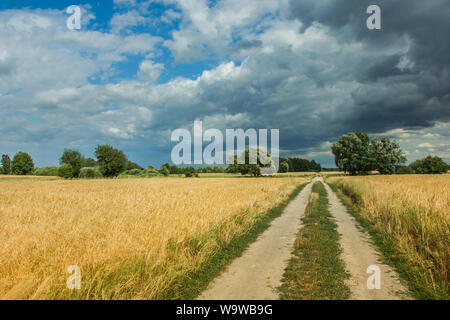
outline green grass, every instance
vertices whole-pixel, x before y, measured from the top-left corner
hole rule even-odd
[[[313,187],[312,191],[318,194],[318,198],[311,200],[306,208],[305,215],[302,220],[303,224],[303,228],[298,232],[296,241],[294,245],[293,255],[284,274],[283,283],[279,289],[281,294],[281,299],[288,300],[341,300],[350,298],[350,289],[346,286],[345,281],[349,276],[345,269],[345,265],[340,257],[342,250],[339,243],[340,236],[337,230],[337,226],[333,218],[328,209],[328,201],[326,191],[322,183],[316,182]]]
[[[421,275],[425,272],[424,266],[418,265],[412,265],[403,255],[398,249],[395,241],[389,232],[380,225],[371,223],[358,209],[355,203],[359,201],[358,195],[346,196],[334,183],[329,183],[330,187],[338,196],[348,211],[357,221],[362,229],[370,234],[374,244],[382,255],[381,258],[383,262],[393,267],[408,288],[413,297],[420,300],[448,300],[450,296],[447,288],[438,287],[430,288],[426,281]]]

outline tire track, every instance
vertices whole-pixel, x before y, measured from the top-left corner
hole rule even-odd
[[[271,226],[253,243],[248,248],[241,257],[235,259],[227,269],[226,271],[210,283],[209,287],[197,298],[200,300],[255,300],[278,299],[279,295],[275,289],[280,286],[283,274],[291,255],[291,250],[298,231],[301,226],[301,219],[304,213],[311,191],[312,185],[318,178],[314,178],[300,193],[295,199],[290,202],[281,216],[272,221]]]
[[[347,283],[352,293],[351,299],[358,300],[388,300],[411,299],[408,295],[408,290],[400,283],[398,274],[389,266],[381,262],[379,258],[379,254],[371,243],[369,235],[358,230],[355,219],[349,214],[332,189],[321,179],[321,181],[324,185],[328,194],[331,214],[335,217],[338,227],[338,231],[341,235],[341,245],[343,249],[342,257],[351,276]],[[379,270],[380,288],[368,289],[368,278],[375,274],[375,270]],[[372,277],[372,287],[375,287],[375,278]]]

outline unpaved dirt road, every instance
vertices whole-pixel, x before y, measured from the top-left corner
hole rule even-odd
[[[350,274],[350,278],[347,282],[352,294],[350,299],[357,300],[388,300],[409,299],[406,288],[400,283],[397,273],[387,265],[380,262],[379,255],[371,243],[368,234],[357,229],[355,219],[348,213],[345,207],[328,185],[321,180],[324,184],[327,192],[330,205],[330,212],[335,217],[338,227],[338,231],[341,235],[341,245],[343,249],[343,253],[342,258],[346,265],[346,269]],[[367,270],[371,266],[379,267],[380,273],[380,289],[369,289],[367,285],[367,281],[370,276],[374,274],[374,270],[367,274]]]
[[[301,225],[301,220],[308,201],[312,186],[316,179],[309,183],[294,200],[290,202],[281,216],[272,221],[271,226],[245,251],[241,257],[235,259],[225,272],[214,280],[209,287],[198,299],[203,300],[255,300],[278,299],[278,295],[275,290],[280,284],[283,274],[291,255],[291,249],[296,238],[296,235]]]
[[[328,185],[320,178],[314,178],[286,208],[283,214],[272,222],[270,227],[245,251],[241,257],[235,259],[232,263],[221,275],[211,282],[209,286],[197,299],[204,300],[253,300],[280,299],[276,289],[281,285],[282,276],[291,256],[291,252],[311,192],[312,185],[318,181],[323,182],[327,191],[330,205],[330,211],[335,218],[341,238],[340,242],[343,249],[342,258],[350,275],[350,279],[346,282],[351,291],[351,299],[358,300],[381,300],[410,299],[405,288],[400,282],[397,274],[388,266],[380,262],[378,253],[370,243],[370,236],[357,229],[355,219],[348,214],[346,209]],[[366,273],[369,266],[379,267],[381,289],[368,289],[367,280],[374,272]]]

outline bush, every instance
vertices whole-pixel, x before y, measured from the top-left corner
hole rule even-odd
[[[135,169],[127,170],[123,172],[118,176],[121,178],[130,178],[137,177],[146,178],[155,177],[159,177],[163,176],[163,174],[152,166],[150,166],[143,170]]]
[[[143,172],[143,170],[141,169],[129,169],[131,170],[127,170],[122,173],[123,174],[127,175],[138,176],[142,174]]]
[[[64,164],[58,168],[58,176],[59,176],[65,179],[69,179],[73,178],[73,169],[71,165],[69,164]]]
[[[133,169],[137,169],[142,170],[143,168],[139,165],[136,163],[129,161],[127,163],[127,168],[126,166],[127,171],[129,171]]]
[[[142,177],[155,177],[162,176],[162,174],[152,166],[150,166],[143,170],[143,172],[141,174]]]
[[[34,170],[32,174],[36,176],[58,176],[58,170],[59,168],[55,166],[48,166],[46,167],[38,168]]]
[[[162,175],[167,177],[168,176],[170,175],[170,172],[168,168],[166,167],[162,167],[159,171]]]
[[[187,167],[185,170],[185,176],[189,178],[190,177],[198,177],[198,174],[196,170],[194,169],[196,168],[191,167]]]
[[[85,168],[81,168],[79,177],[82,178],[88,179],[101,178],[103,177],[102,173],[100,171],[99,167],[83,167]]]
[[[130,169],[132,170],[127,170],[123,172],[119,175],[120,178],[135,177],[141,177],[143,175],[144,171],[139,169]]]

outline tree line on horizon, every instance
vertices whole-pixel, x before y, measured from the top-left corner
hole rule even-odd
[[[17,152],[11,160],[7,154],[3,154],[1,160],[0,174],[48,176],[59,176],[67,179],[76,178],[131,177],[148,177],[178,175],[184,175],[188,177],[196,177],[200,173],[238,173],[245,175],[261,176],[261,168],[265,167],[259,159],[259,151],[256,164],[250,164],[249,157],[249,149],[243,152],[246,160],[246,164],[238,164],[236,155],[234,163],[229,165],[226,169],[218,166],[212,167],[195,168],[191,166],[187,167],[180,167],[166,163],[158,170],[151,165],[145,168],[136,163],[129,160],[122,150],[118,150],[109,145],[97,145],[94,154],[97,159],[85,158],[78,150],[65,149],[59,160],[60,166],[50,166],[39,168],[35,168],[32,157],[27,152]],[[370,139],[366,133],[358,132],[343,135],[332,146],[332,152],[335,157],[335,163],[338,169],[352,175],[361,175],[368,174],[372,171],[377,171],[381,174],[433,174],[446,173],[450,166],[439,157],[430,155],[423,159],[414,161],[407,166],[403,165],[407,160],[398,143],[386,137]],[[293,157],[279,158],[279,172],[313,172],[330,171],[313,160],[309,160]]]
[[[175,175],[184,175],[187,177],[196,177],[200,173],[239,173],[243,175],[248,174],[256,176],[260,175],[260,170],[261,164],[253,165],[241,165],[233,164],[225,168],[217,166],[212,167],[208,166],[195,169],[193,166],[181,167],[164,163],[159,170],[151,165],[145,168],[136,163],[129,160],[123,152],[108,145],[99,145],[95,150],[96,159],[84,157],[79,150],[65,149],[59,160],[60,166],[47,166],[39,168],[35,167],[32,157],[27,152],[20,152],[16,153],[12,160],[6,153],[2,155],[0,174],[47,176],[59,176],[67,179],[74,178],[81,178],[124,177],[149,177]],[[280,172],[297,172],[320,171],[322,167],[313,160],[311,161],[305,159],[297,158],[281,158]]]

